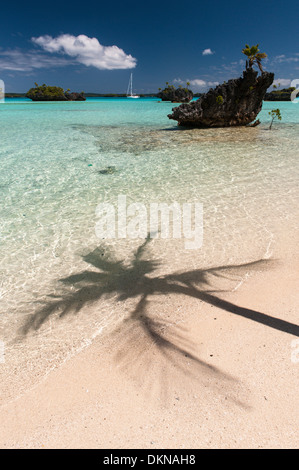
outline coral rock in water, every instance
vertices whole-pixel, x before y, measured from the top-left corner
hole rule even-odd
[[[210,90],[202,96],[196,101],[173,108],[172,113],[168,115],[169,118],[178,121],[179,126],[201,128],[243,126],[247,125],[253,121],[261,110],[264,98],[267,90],[273,82],[274,78],[274,73],[264,72],[258,76],[258,72],[250,68],[243,72],[243,76],[237,79],[233,79]]]

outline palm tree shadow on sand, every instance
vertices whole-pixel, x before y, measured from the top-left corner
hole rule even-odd
[[[159,265],[158,261],[144,258],[150,238],[148,236],[144,243],[137,249],[129,266],[123,261],[114,260],[112,256],[107,255],[104,247],[99,247],[83,257],[84,261],[97,270],[87,270],[60,280],[65,287],[65,291],[59,296],[52,295],[39,310],[28,319],[21,329],[21,335],[27,335],[32,331],[37,330],[52,316],[59,314],[59,318],[78,313],[86,305],[98,301],[103,298],[116,297],[117,301],[124,301],[128,299],[137,299],[136,304],[122,325],[117,345],[116,360],[127,370],[135,368],[135,377],[142,375],[146,377],[146,369],[151,369],[151,363],[144,360],[140,363],[140,358],[145,355],[148,349],[154,347],[165,362],[172,363],[185,374],[192,374],[191,370],[186,368],[186,362],[193,364],[193,372],[197,368],[207,379],[211,386],[211,376],[216,380],[212,381],[219,390],[218,378],[227,381],[236,381],[234,379],[213,366],[200,359],[195,351],[195,345],[186,339],[186,333],[182,327],[163,318],[148,312],[148,307],[155,297],[160,295],[179,294],[201,300],[207,304],[292,335],[299,336],[299,326],[257,311],[238,306],[219,297],[218,292],[224,292],[223,288],[217,291],[214,287],[213,279],[226,278],[233,272],[239,275],[253,269],[260,269],[265,265],[269,265],[272,260],[261,260],[240,265],[228,265],[171,274],[163,276],[153,276]],[[164,383],[166,382],[165,368],[160,370]]]

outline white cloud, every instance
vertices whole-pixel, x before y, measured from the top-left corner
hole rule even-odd
[[[272,85],[272,86],[275,85],[281,87],[289,87],[291,84],[291,79],[277,78],[279,79],[275,79]]]
[[[283,53],[282,55],[277,55],[279,56],[274,57],[274,60],[278,61],[281,62],[279,61],[284,61],[286,57]]]
[[[209,86],[209,87],[218,85],[220,83],[216,81],[207,81],[199,79],[194,79],[190,81],[190,84],[197,87],[205,87]]]
[[[85,65],[86,66],[92,66],[101,70],[128,69],[136,67],[136,59],[130,55],[127,55],[123,50],[116,46],[104,46],[100,44],[97,38],[90,38],[85,35],[74,36],[69,34],[63,34],[55,38],[47,35],[31,39],[35,44],[41,47],[46,51],[52,53],[61,53],[71,57],[77,62]]]
[[[205,90],[212,87],[219,85],[219,82],[217,81],[207,81],[200,79],[192,79],[194,80],[190,80],[190,86],[193,87],[195,91]]]
[[[203,50],[202,55],[211,55],[215,53],[209,48],[206,48],[208,49]]]
[[[200,88],[205,87],[207,84],[207,82],[201,79],[192,79],[194,80],[190,80],[190,85],[195,87]]]
[[[284,54],[280,55],[274,57],[274,62],[282,63],[283,62],[299,62],[299,58],[297,53],[295,53],[295,56],[297,57],[288,57],[285,55]]]
[[[12,49],[8,50],[0,50],[0,70],[10,70],[18,72],[31,72],[36,69],[45,68],[65,66],[71,62],[65,58],[59,57],[52,57],[45,54],[30,50],[25,52],[25,51],[18,49]]]
[[[186,83],[189,82],[190,84],[191,89],[196,92],[199,91],[203,91],[208,89],[209,88],[219,85],[219,81],[208,81],[197,78],[195,79],[189,79],[183,80],[179,78],[173,80],[173,83],[186,86]]]
[[[179,78],[175,78],[173,81],[173,83],[181,85],[179,84],[186,84],[186,81],[183,80]]]

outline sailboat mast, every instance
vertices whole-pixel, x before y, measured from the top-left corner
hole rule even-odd
[[[131,83],[131,75],[130,77],[127,90],[127,96],[129,96]]]
[[[130,98],[141,98],[137,95],[133,94],[133,89],[132,85],[133,77],[133,73],[130,74],[129,84],[128,82],[127,97]]]

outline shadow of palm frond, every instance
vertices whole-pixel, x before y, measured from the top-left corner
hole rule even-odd
[[[162,318],[153,317],[147,313],[147,308],[151,302],[143,295],[130,315],[114,333],[115,355],[115,361],[126,377],[130,377],[147,394],[148,400],[158,394],[160,402],[168,403],[171,396],[179,390],[184,393],[183,383],[188,384],[187,389],[196,390],[202,397],[203,393],[208,393],[212,390],[219,395],[225,397],[226,403],[243,408],[248,410],[247,399],[242,386],[237,379],[213,365],[201,359],[198,350],[198,337],[196,343],[190,337],[190,332],[181,325]]]
[[[82,257],[85,262],[98,271],[86,270],[59,280],[64,286],[61,295],[51,295],[41,308],[28,319],[21,329],[21,333],[26,335],[31,330],[38,330],[53,314],[59,314],[60,318],[72,313],[78,313],[85,305],[99,300],[104,297],[116,296],[119,301],[138,296],[141,291],[142,280],[147,279],[147,275],[154,271],[157,267],[159,263],[155,261],[150,261],[142,259],[146,244],[150,241],[148,237],[144,243],[140,246],[134,255],[132,263],[128,266],[122,261],[117,261],[113,257],[105,248],[98,247],[93,251]]]
[[[154,271],[161,265],[157,260],[144,259],[148,243],[151,241],[149,234],[145,241],[134,253],[131,263],[127,265],[123,260],[115,260],[104,247],[98,247],[90,253],[83,256],[83,260],[97,270],[86,270],[59,280],[67,288],[58,296],[52,295],[39,310],[28,318],[21,331],[24,336],[31,330],[38,330],[52,314],[59,312],[59,318],[72,313],[78,313],[85,305],[99,300],[104,297],[116,297],[119,302],[128,299],[140,298],[136,307],[130,314],[131,319],[137,319],[147,318],[145,311],[145,306],[149,301],[150,296],[170,294],[180,294],[195,298],[226,311],[246,318],[284,332],[299,336],[299,326],[272,316],[250,309],[236,305],[223,299],[215,294],[226,292],[223,288],[215,289],[215,279],[219,278],[236,281],[250,270],[259,269],[270,266],[274,261],[261,259],[256,261],[238,265],[225,265],[221,266],[175,273],[163,276],[153,276]],[[146,330],[151,334],[149,325]]]
[[[236,282],[249,271],[270,266],[272,260],[260,260],[239,265],[226,265],[204,269],[200,269],[163,275],[154,275],[160,265],[159,261],[145,258],[150,237],[148,236],[142,245],[136,250],[130,263],[115,259],[107,251],[105,247],[99,247],[82,258],[92,268],[59,280],[64,287],[60,296],[52,295],[25,323],[21,331],[21,335],[26,335],[31,331],[37,330],[52,316],[62,317],[79,312],[86,305],[99,301],[103,298],[114,298],[118,301],[124,301],[128,299],[136,299],[136,304],[120,327],[121,330],[117,336],[116,351],[116,360],[127,371],[135,371],[135,376],[141,378],[145,382],[150,375],[145,372],[152,370],[152,356],[147,354],[152,348],[159,353],[159,370],[163,375],[163,383],[165,383],[167,372],[165,364],[173,365],[184,374],[200,376],[201,380],[205,377],[210,388],[212,382],[220,393],[224,393],[218,381],[227,383],[236,380],[217,368],[199,358],[197,345],[193,344],[185,330],[178,322],[166,320],[163,316],[147,311],[157,296],[176,294],[197,299],[207,304],[278,330],[299,336],[299,326],[260,312],[236,305],[220,297],[219,293],[226,292],[223,288],[217,288],[217,281]],[[232,397],[233,402],[238,402],[238,397]],[[192,364],[192,368],[188,367],[186,361]],[[164,369],[161,365],[164,360]]]

